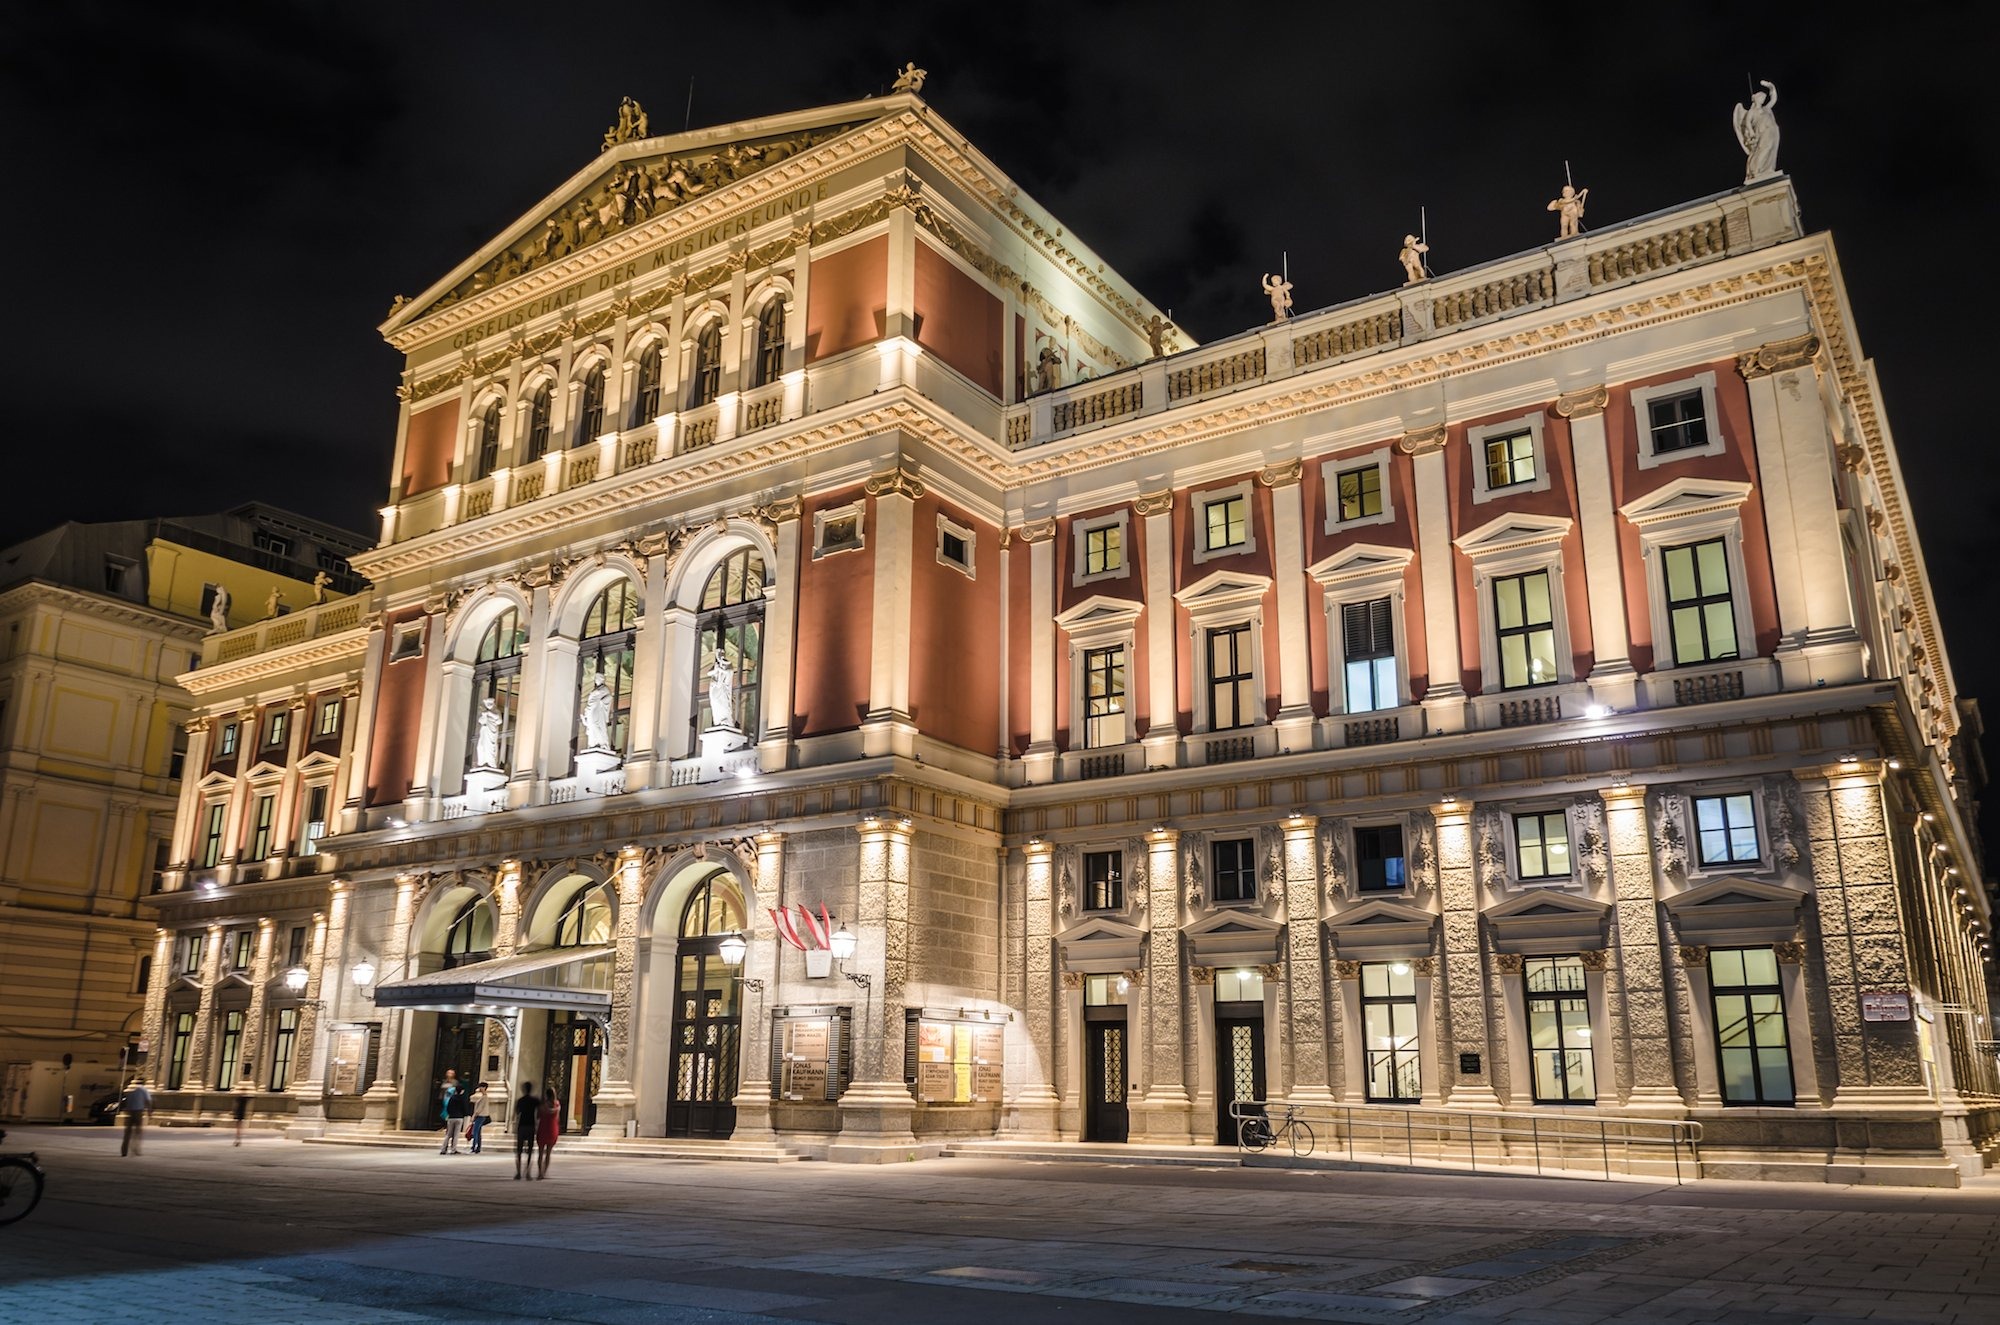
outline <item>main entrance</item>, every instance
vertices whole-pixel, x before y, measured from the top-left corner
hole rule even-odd
[[[587,1134],[595,1124],[597,1111],[595,1098],[601,1084],[604,1030],[594,1021],[573,1013],[550,1017],[543,1079],[557,1090],[563,1102],[562,1134]]]
[[[1231,1107],[1237,1100],[1254,1101],[1265,1099],[1266,1079],[1264,1047],[1265,1031],[1263,1003],[1259,1002],[1219,1002],[1215,1004],[1216,1036],[1215,1090],[1218,1145],[1235,1146],[1238,1141],[1237,1121],[1231,1114]]]
[[[735,968],[723,960],[719,948],[724,937],[742,932],[743,918],[737,892],[725,872],[718,870],[696,886],[682,914],[677,951],[666,1135],[722,1139],[732,1135],[735,1118],[733,1103],[740,1075],[741,1004],[742,988]]]
[[[487,1020],[484,1016],[445,1012],[438,1014],[427,1119],[425,1126],[431,1130],[443,1130],[444,1124],[440,1107],[443,1080],[448,1069],[456,1072],[458,1082],[468,1091],[480,1080]]]
[[[1126,1142],[1129,1133],[1127,1053],[1127,1021],[1124,1007],[1110,1008],[1085,1008],[1085,1100],[1084,1140],[1103,1142]]]

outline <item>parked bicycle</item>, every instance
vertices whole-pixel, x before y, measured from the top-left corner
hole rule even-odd
[[[1268,1114],[1262,1113],[1241,1117],[1239,1124],[1240,1144],[1247,1150],[1260,1153],[1282,1140],[1288,1142],[1293,1157],[1311,1155],[1316,1139],[1311,1127],[1299,1117],[1296,1107],[1286,1106],[1281,1120],[1274,1126]]]
[[[0,1225],[10,1224],[24,1217],[34,1209],[42,1196],[45,1177],[33,1152],[0,1153]],[[0,1141],[4,1141],[6,1133],[0,1130]]]

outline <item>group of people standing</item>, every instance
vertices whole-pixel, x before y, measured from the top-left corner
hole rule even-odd
[[[521,1095],[513,1103],[512,1129],[515,1137],[516,1180],[545,1178],[554,1146],[561,1132],[562,1102],[552,1083],[545,1093],[536,1093],[534,1082],[523,1082]],[[439,1154],[481,1153],[483,1128],[492,1120],[487,1110],[489,1087],[483,1080],[468,1088],[460,1082],[454,1069],[447,1069],[440,1093],[440,1115],[446,1130]],[[467,1138],[467,1150],[460,1150],[460,1137]]]

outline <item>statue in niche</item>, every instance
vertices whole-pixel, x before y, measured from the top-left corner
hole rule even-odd
[[[501,736],[504,719],[494,698],[490,695],[483,698],[477,720],[474,763],[476,769],[497,771]]]
[[[1399,256],[1406,275],[1406,284],[1416,283],[1427,279],[1428,275],[1425,266],[1423,255],[1429,252],[1428,244],[1415,235],[1406,234]]]
[[[1277,274],[1266,274],[1263,278],[1261,288],[1270,301],[1273,313],[1273,322],[1282,322],[1289,316],[1293,303],[1290,292],[1293,288],[1293,284],[1282,276]]]
[[[1560,196],[1547,204],[1547,210],[1559,213],[1559,240],[1577,237],[1580,233],[1580,223],[1584,210],[1588,189],[1577,190],[1567,182],[1562,188]]]
[[[1061,387],[1061,354],[1051,345],[1044,345],[1037,356],[1036,368],[1037,392],[1049,392]]]
[[[928,76],[927,71],[916,66],[913,62],[906,62],[905,67],[899,72],[892,85],[892,90],[899,93],[921,93],[924,83]]]
[[[591,671],[581,707],[581,732],[585,749],[591,751],[607,751],[611,749],[610,735],[612,702],[612,693],[605,680],[601,665],[595,665]]]
[[[209,609],[209,615],[212,631],[220,633],[229,630],[228,616],[232,603],[232,599],[226,587],[217,584]]]
[[[1165,334],[1169,324],[1157,313],[1153,313],[1142,328],[1148,339],[1151,357],[1156,358],[1163,357],[1165,353],[1164,342]]]
[[[321,605],[325,603],[327,595],[327,590],[332,581],[330,575],[323,569],[316,572],[312,582],[313,605]]]
[[[276,618],[286,610],[281,587],[274,585],[271,589],[266,602],[266,619]]]
[[[1778,173],[1777,162],[1780,134],[1774,111],[1778,95],[1774,84],[1767,80],[1760,80],[1765,91],[1754,92],[1748,107],[1738,102],[1733,113],[1733,124],[1739,143],[1746,154],[1745,184]]]
[[[726,645],[716,650],[708,675],[708,695],[711,712],[710,730],[740,731],[734,711],[735,671]]]

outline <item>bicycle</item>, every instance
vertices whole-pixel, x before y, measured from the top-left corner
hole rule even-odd
[[[43,1194],[45,1176],[33,1151],[0,1154],[0,1225],[10,1224],[24,1217],[34,1209]],[[6,1133],[0,1130],[0,1141],[4,1141]]]
[[[1312,1153],[1316,1138],[1309,1124],[1299,1118],[1296,1107],[1286,1106],[1281,1122],[1274,1128],[1268,1115],[1262,1113],[1243,1117],[1239,1124],[1239,1140],[1245,1149],[1255,1152],[1266,1150],[1282,1139],[1288,1140],[1293,1157],[1307,1156]]]

